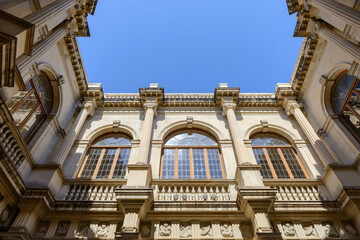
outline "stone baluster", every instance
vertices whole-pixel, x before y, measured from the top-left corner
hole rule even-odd
[[[80,112],[68,133],[67,134],[60,148],[57,152],[56,156],[54,160],[55,163],[62,165],[64,162],[69,153],[78,134],[82,128],[84,123],[85,123],[86,118],[90,115],[92,116],[96,107],[96,103],[94,98],[90,101],[85,101]]]
[[[301,105],[295,100],[291,100],[293,99],[286,98],[284,102],[284,106],[285,110],[288,115],[293,115],[303,131],[307,137],[309,141],[315,150],[325,167],[326,166],[335,161],[334,159],[318,136],[313,128],[301,110]]]
[[[360,29],[360,16],[359,11],[355,9],[333,0],[309,0],[308,3],[313,6],[323,11],[328,13],[332,16],[338,17],[344,21],[348,24],[357,28]]]

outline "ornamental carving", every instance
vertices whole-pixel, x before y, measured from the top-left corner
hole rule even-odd
[[[303,224],[304,234],[308,237],[318,237],[318,235],[314,227],[312,226],[314,225],[309,224],[305,224],[304,226]]]
[[[220,229],[222,236],[227,237],[232,237],[233,235],[233,231],[232,227],[230,223],[223,223],[222,225],[221,223]]]
[[[60,221],[58,224],[57,231],[56,229],[55,236],[66,236],[70,226],[70,221]]]
[[[180,237],[183,238],[187,238],[192,236],[192,227],[190,223],[181,223],[180,228]]]
[[[151,224],[149,223],[142,223],[140,227],[141,237],[144,238],[149,238],[151,234]]]
[[[351,222],[342,222],[342,225],[345,231],[348,236],[353,237],[358,236],[358,233],[356,229]]]
[[[77,228],[76,235],[74,236],[79,237],[86,237],[88,234],[90,223],[88,222],[80,222]]]
[[[3,225],[8,221],[11,213],[11,209],[10,205],[7,205],[3,210],[1,213],[0,218],[0,224]]]
[[[159,230],[160,236],[170,236],[171,234],[171,225],[168,223],[162,223],[160,226]]]
[[[204,223],[200,225],[200,235],[203,237],[212,237],[213,235],[212,225],[209,223]]]
[[[36,236],[39,237],[45,237],[47,232],[50,225],[50,221],[41,221],[38,226],[36,232]]]
[[[99,237],[107,237],[108,235],[109,228],[109,224],[104,222],[101,223],[100,222],[96,231],[96,236]]]
[[[329,237],[338,237],[339,235],[337,231],[333,225],[332,223],[325,223],[323,226],[324,231],[328,238]]]
[[[250,222],[241,222],[240,225],[240,230],[243,238],[253,238],[254,236],[253,230],[252,226]]]
[[[294,226],[290,223],[286,223],[281,227],[283,228],[283,232],[285,236],[293,237],[296,236],[296,232]]]

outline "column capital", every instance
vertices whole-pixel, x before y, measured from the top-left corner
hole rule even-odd
[[[95,110],[97,106],[95,98],[89,98],[91,99],[86,99],[79,105],[82,107],[87,111],[88,115],[93,116]]]
[[[297,108],[299,109],[303,107],[303,105],[297,101],[294,97],[285,97],[283,105],[283,107],[285,111],[288,115],[292,115],[293,114],[295,109]]]
[[[149,108],[151,108],[155,111],[153,112],[156,112],[158,105],[158,103],[154,101],[148,101],[150,102],[145,102],[143,105],[143,106],[145,109],[146,112]]]
[[[237,106],[238,105],[234,102],[224,102],[222,103],[223,113],[222,112],[223,116],[226,116],[227,115],[227,111],[231,109],[234,111]]]

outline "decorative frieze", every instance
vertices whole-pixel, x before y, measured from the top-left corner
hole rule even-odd
[[[288,239],[325,239],[329,238],[354,239],[358,239],[359,235],[356,229],[352,223],[348,221],[336,222],[293,222],[289,221],[287,222],[279,222],[277,225],[278,230],[282,233],[283,238]]]

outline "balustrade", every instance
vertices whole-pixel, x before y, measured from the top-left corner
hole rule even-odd
[[[230,184],[205,184],[193,183],[189,184],[175,183],[162,183],[157,185],[156,184],[155,196],[155,200],[162,201],[230,201],[231,199],[230,188]]]
[[[70,184],[69,190],[66,195],[64,199],[71,201],[116,201],[116,197],[114,189],[119,188],[123,185],[123,183],[113,182],[114,183],[106,182],[95,182],[89,181],[82,183],[76,183]]]
[[[278,191],[276,195],[276,201],[321,201],[326,200],[326,194],[324,194],[325,188],[322,183],[314,182],[310,181],[290,181],[278,182],[269,180],[271,181],[264,181],[265,185],[276,188]]]
[[[24,160],[25,158],[19,146],[18,145],[16,140],[12,134],[10,130],[6,125],[7,124],[0,124],[0,144],[4,151],[12,162],[15,167],[18,168]]]

